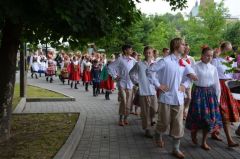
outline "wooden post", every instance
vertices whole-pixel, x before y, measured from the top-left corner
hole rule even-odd
[[[20,55],[20,97],[26,97],[26,78],[27,80],[26,75],[26,43],[22,44],[24,43],[21,44]]]

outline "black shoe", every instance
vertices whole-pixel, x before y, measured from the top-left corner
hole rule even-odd
[[[73,86],[73,83],[72,81],[70,87],[71,85],[71,89]]]
[[[77,86],[76,82],[75,85],[75,89],[78,89]]]
[[[48,82],[48,77],[46,77],[46,81]]]
[[[33,74],[31,74],[31,78],[33,78]]]
[[[53,82],[53,78],[50,78],[50,83],[52,83]]]

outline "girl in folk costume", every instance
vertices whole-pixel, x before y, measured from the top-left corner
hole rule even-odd
[[[152,130],[151,124],[154,120],[158,105],[157,103],[157,99],[155,87],[149,81],[147,76],[146,75],[146,71],[150,66],[150,65],[154,63],[153,51],[153,47],[146,46],[144,49],[144,55],[145,59],[142,61],[140,61],[134,65],[135,66],[131,69],[129,74],[131,79],[133,83],[138,85],[139,87],[139,103],[141,107],[142,127],[145,131],[145,136],[148,137],[153,137],[151,128]]]
[[[89,57],[86,57],[86,60],[83,64],[83,81],[85,84],[85,90],[88,91],[89,91],[88,88],[88,86],[92,79],[91,78],[91,67],[92,65],[90,61],[88,60],[90,60]]]
[[[69,80],[71,80],[71,89],[73,86],[73,82],[75,82],[75,84],[74,88],[77,89],[78,89],[77,86],[78,83],[80,79],[80,64],[76,56],[73,56],[73,59],[70,65],[70,71]]]
[[[40,52],[39,60],[40,58],[39,63],[40,61],[39,67],[39,71],[38,72],[40,77],[41,77],[41,73],[45,73],[47,68],[46,65],[47,59],[45,55],[44,56],[42,52]]]
[[[161,90],[159,98],[158,115],[158,119],[155,132],[155,141],[158,146],[162,147],[164,146],[164,142],[162,137],[163,133],[167,131],[170,125],[170,135],[173,139],[173,155],[178,158],[184,158],[185,156],[180,149],[180,140],[184,134],[183,118],[184,100],[184,96],[185,88],[188,88],[190,84],[190,79],[183,80],[183,77],[187,76],[194,80],[198,80],[194,73],[193,69],[183,61],[183,64],[180,63],[180,58],[182,53],[184,52],[185,46],[184,40],[180,38],[176,38],[170,41],[170,46],[171,54],[153,64],[147,70],[147,74],[149,77],[150,82],[154,84],[156,88]],[[153,72],[156,72],[156,76],[154,76]]]
[[[127,121],[130,111],[130,109],[132,101],[132,92],[133,84],[129,76],[129,72],[136,62],[136,60],[130,56],[132,52],[132,48],[131,45],[124,45],[122,46],[123,56],[120,57],[108,66],[108,72],[115,80],[119,81],[119,88],[121,99],[120,97],[119,115],[119,126],[129,125],[128,120]]]
[[[184,103],[183,118],[185,120],[187,116],[187,112],[191,101],[191,86],[188,88],[186,88],[185,93]],[[185,47],[185,49],[183,54],[182,55],[182,60],[186,61],[190,66],[192,66],[196,63],[195,62],[194,58],[189,55],[190,49],[189,45],[186,42]]]
[[[103,68],[107,63],[106,55],[103,53],[101,54],[100,55],[100,59],[101,71]],[[105,81],[101,80],[100,83],[100,85],[101,93],[104,94]]]
[[[225,53],[232,50],[232,46],[230,42],[224,42],[221,44],[220,51],[220,56],[213,59],[212,63],[217,69],[221,87],[220,110],[222,117],[223,126],[226,136],[229,148],[230,147],[235,147],[240,145],[232,140],[234,139],[231,137],[230,130],[230,123],[233,122],[238,122],[240,118],[239,110],[240,112],[239,106],[240,106],[238,101],[234,99],[229,89],[226,85],[225,82],[232,79],[232,74],[225,73],[227,69],[229,68],[222,63],[227,62],[229,62],[223,57]],[[212,133],[212,138],[219,140],[221,140],[218,136],[219,131],[214,131],[216,132]]]
[[[207,143],[207,136],[209,132],[214,132],[215,130],[219,130],[222,126],[222,120],[219,107],[220,96],[221,92],[219,79],[218,74],[216,67],[211,64],[210,63],[213,57],[213,50],[208,47],[204,47],[202,51],[202,56],[200,62],[193,66],[193,68],[199,80],[193,83],[195,84],[193,89],[192,98],[188,113],[186,120],[186,128],[191,130],[191,135],[193,143],[197,145],[197,134],[198,130],[202,129],[203,134],[201,147],[205,150],[211,150]]]
[[[61,65],[62,65],[61,68],[61,74],[59,76],[60,80],[64,83],[63,84],[65,83],[65,79],[68,79],[68,84],[70,84],[69,78],[70,72],[70,64],[71,62],[68,56],[66,54],[64,58],[64,59]]]
[[[37,79],[38,78],[37,73],[39,70],[39,62],[40,64],[39,59],[37,52],[35,52],[30,58],[31,73],[31,75],[32,79],[34,74],[35,74],[35,78]]]
[[[240,80],[240,49],[238,52],[237,50],[236,61],[234,64],[236,65],[234,67],[236,68],[237,72],[233,74],[233,78],[239,80]]]
[[[100,82],[101,66],[100,67],[99,62],[96,60],[93,60],[93,64],[92,66],[91,73],[93,88],[93,96],[98,96],[100,88]]]
[[[101,76],[100,77],[101,81],[105,82],[104,83],[105,94],[105,98],[106,100],[110,100],[110,96],[109,98],[111,92],[114,90],[114,82],[111,76],[108,74],[107,69],[108,65],[111,64],[112,61],[110,59],[105,66],[103,68],[101,72]]]
[[[53,52],[49,52],[47,56],[48,56],[48,59],[46,65],[47,69],[46,70],[46,81],[48,81],[50,77],[50,82],[51,84],[53,81],[53,76],[55,75],[56,71],[56,63],[53,59]]]

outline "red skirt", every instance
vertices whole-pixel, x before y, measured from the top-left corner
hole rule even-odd
[[[108,76],[108,79],[104,81],[105,89],[108,90],[114,90],[114,82],[111,76]]]
[[[91,72],[89,71],[83,71],[83,82],[90,82],[92,80],[91,77]]]
[[[221,89],[220,106],[220,110],[222,117],[223,122],[238,122],[240,118],[240,101],[234,99],[230,91],[226,85],[225,82],[227,80],[220,80]]]
[[[100,89],[104,89],[105,87],[105,81],[101,80],[100,85]]]

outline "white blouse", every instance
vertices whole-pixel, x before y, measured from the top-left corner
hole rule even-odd
[[[212,64],[217,68],[219,79],[232,79],[232,74],[228,73],[225,73],[225,71],[229,69],[228,67],[223,64],[223,62],[228,62],[224,59],[219,57],[218,58],[214,58],[212,61]]]
[[[221,92],[219,79],[218,74],[216,67],[211,64],[210,63],[206,64],[202,62],[199,62],[193,66],[193,68],[198,78],[198,81],[194,81],[194,83],[196,86],[205,87],[213,87],[215,89],[218,99],[220,99],[220,96]]]

